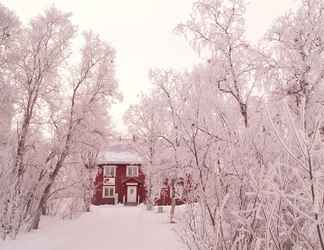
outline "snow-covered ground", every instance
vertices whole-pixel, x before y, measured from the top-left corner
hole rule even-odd
[[[155,211],[147,211],[143,206],[135,207],[113,206],[101,206],[99,207],[93,207],[92,212],[83,214],[78,218],[71,220],[61,220],[54,218],[43,218],[43,222],[40,230],[29,233],[19,235],[17,239],[0,242],[0,250],[104,250],[110,249],[113,250],[176,250],[183,249],[183,246],[179,240],[174,228],[175,224],[168,224],[168,213],[165,212],[160,214]]]

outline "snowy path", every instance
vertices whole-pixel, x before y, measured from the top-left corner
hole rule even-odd
[[[67,220],[45,219],[41,231],[21,235],[14,241],[0,242],[0,249],[3,250],[177,250],[182,249],[172,225],[168,223],[167,213],[159,214],[152,211],[147,211],[142,207],[125,207],[103,206],[93,208],[93,212],[83,215],[79,218],[72,220]]]

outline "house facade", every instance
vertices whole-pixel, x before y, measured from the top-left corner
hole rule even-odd
[[[145,176],[142,170],[142,166],[140,157],[134,153],[126,152],[109,152],[109,151],[99,155],[97,165],[97,172],[95,180],[95,190],[93,198],[93,205],[114,204],[136,205],[143,202],[146,198],[145,183]]]

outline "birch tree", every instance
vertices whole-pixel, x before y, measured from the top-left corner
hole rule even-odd
[[[9,193],[9,203],[5,213],[9,216],[7,224],[9,229],[15,236],[20,227],[22,212],[25,206],[23,197],[25,194],[23,186],[24,176],[27,166],[25,159],[29,146],[28,137],[31,129],[31,125],[34,121],[37,106],[42,96],[53,87],[53,83],[57,75],[60,64],[65,60],[70,42],[74,34],[74,28],[69,19],[69,14],[62,13],[53,7],[47,10],[44,14],[37,17],[31,21],[30,26],[23,29],[19,38],[19,45],[15,47],[15,52],[18,58],[13,67],[12,79],[7,81],[13,81],[18,94],[17,111],[17,117],[22,118],[19,119],[16,151],[14,158],[14,165],[12,169],[11,185],[12,189]]]
[[[81,52],[82,56],[80,64],[75,71],[72,71],[71,93],[64,120],[65,124],[65,128],[62,134],[63,137],[56,154],[56,161],[51,172],[48,176],[48,180],[42,193],[35,215],[33,225],[34,229],[38,228],[42,206],[46,203],[52,187],[56,179],[66,160],[69,156],[76,139],[77,133],[85,122],[90,121],[95,113],[94,108],[101,104],[110,103],[118,93],[116,92],[117,86],[114,77],[114,69],[113,65],[115,52],[109,45],[99,39],[99,37],[91,32],[84,34],[85,40],[85,44]]]
[[[38,228],[41,214],[47,211],[47,201],[61,190],[67,189],[60,186],[61,181],[58,175],[70,173],[68,160],[77,157],[79,164],[79,173],[82,169],[82,162],[80,156],[86,147],[91,147],[100,136],[102,145],[103,138],[111,131],[108,110],[113,101],[122,98],[117,89],[117,83],[114,77],[114,60],[115,52],[110,45],[100,39],[99,36],[90,31],[84,33],[84,43],[80,53],[80,57],[76,55],[70,56],[73,52],[72,41],[76,34],[76,28],[70,21],[70,14],[64,13],[53,7],[48,9],[42,14],[32,19],[29,25],[21,26],[13,14],[1,6],[0,10],[2,14],[0,20],[2,30],[1,51],[0,87],[7,90],[0,93],[0,98],[6,96],[9,100],[0,104],[0,115],[5,123],[7,132],[17,131],[17,136],[12,136],[5,151],[1,147],[1,167],[0,171],[1,187],[0,211],[1,235],[4,240],[9,234],[13,239],[20,231]],[[9,114],[2,114],[5,107]],[[9,99],[12,95],[15,89],[15,98]],[[5,161],[2,158],[4,151],[6,155]],[[89,195],[86,202],[89,206]],[[74,63],[80,58],[78,65]],[[0,137],[4,135],[1,130]],[[68,170],[63,172],[63,167]]]
[[[319,218],[321,217],[322,203],[318,201],[324,196],[321,191],[322,181],[322,162],[318,157],[321,152],[320,129],[323,125],[323,104],[324,96],[323,51],[324,47],[323,38],[323,26],[324,22],[323,9],[324,6],[322,1],[312,1],[304,0],[297,11],[289,13],[278,20],[268,34],[266,38],[268,42],[268,52],[271,56],[268,86],[265,88],[271,88],[274,93],[274,98],[283,100],[286,104],[285,115],[288,120],[289,128],[292,132],[293,141],[292,144],[293,148],[286,142],[282,142],[286,151],[299,167],[295,172],[298,177],[305,179],[305,189],[299,199],[306,196],[305,204],[298,204],[298,210],[301,211],[308,207],[312,212],[308,214],[307,220],[314,220],[312,224],[316,229],[317,241],[312,237],[308,240],[318,248],[324,249],[322,223]],[[304,232],[306,226],[310,221],[302,226],[301,231]],[[310,237],[307,232],[305,237]]]
[[[148,94],[141,94],[139,103],[130,107],[124,116],[124,119],[128,127],[128,131],[134,138],[134,143],[139,153],[144,159],[145,173],[147,177],[147,184],[148,200],[147,202],[152,205],[154,201],[154,197],[160,192],[159,188],[163,173],[163,155],[165,155],[166,146],[162,142],[162,137],[168,123],[167,118],[165,115],[165,109],[163,106],[160,96],[153,90],[153,92]]]
[[[249,99],[256,87],[255,75],[257,74],[258,62],[258,54],[255,50],[244,38],[245,30],[244,24],[245,4],[245,0],[203,0],[194,2],[191,17],[188,21],[178,25],[177,30],[185,35],[193,47],[210,65],[210,70],[215,72],[213,82],[221,92],[233,99],[239,108],[245,127],[248,127],[248,105]]]

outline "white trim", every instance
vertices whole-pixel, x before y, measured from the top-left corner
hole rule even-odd
[[[105,198],[114,198],[115,196],[115,186],[103,186],[103,190],[102,197]],[[109,190],[108,192],[109,195],[107,197],[105,194],[105,189],[109,188],[107,189],[113,189],[113,195],[110,195],[109,192],[110,194]]]
[[[126,165],[130,164],[133,165],[137,164],[141,165],[144,163],[141,161],[136,161],[120,160],[100,160],[100,158],[97,162],[97,164],[102,165],[108,164],[113,165]]]
[[[103,176],[108,177],[115,177],[116,175],[116,166],[105,165],[104,167],[103,165]],[[109,168],[109,169],[113,169],[113,175],[109,175],[105,173],[108,172],[105,170]]]
[[[137,202],[138,189],[137,186],[127,186],[127,202]],[[130,192],[128,192],[132,189],[133,189],[133,193],[134,192],[131,197],[131,198],[135,199],[130,201]]]
[[[126,173],[126,177],[138,177],[139,175],[139,168],[138,166],[128,165],[127,166]],[[136,174],[133,174],[133,170],[132,172],[131,170],[132,174],[130,176],[129,173],[129,169],[136,169]]]
[[[125,184],[128,186],[137,186],[139,184],[134,182],[130,182]]]

